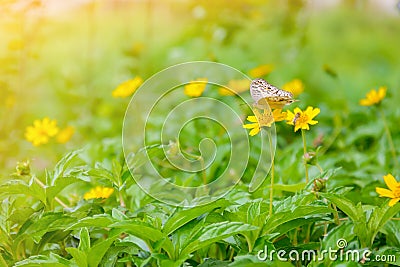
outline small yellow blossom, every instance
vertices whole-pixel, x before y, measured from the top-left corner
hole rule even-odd
[[[92,189],[88,192],[84,194],[84,199],[86,200],[98,198],[102,198],[106,199],[109,198],[114,191],[114,189],[113,188],[97,186],[98,187],[96,187]]]
[[[387,174],[387,175],[383,177],[386,184],[389,189],[382,188],[376,187],[376,191],[379,195],[381,197],[387,197],[392,199],[389,202],[389,206],[391,207],[395,205],[400,199],[400,182],[397,182],[395,178],[390,174]]]
[[[304,90],[304,86],[303,82],[299,79],[295,79],[283,85],[282,88],[284,90],[291,92],[294,96],[295,97],[301,94]]]
[[[197,97],[201,96],[205,89],[208,81],[206,78],[199,78],[195,80],[190,82],[190,83],[185,85],[184,88],[184,94],[191,97]]]
[[[270,110],[264,109],[264,113],[260,113],[257,109],[254,109],[253,112],[255,116],[249,116],[248,115],[247,120],[252,123],[248,124],[244,124],[242,128],[251,129],[251,130],[248,135],[253,136],[259,133],[261,129],[261,127],[271,127],[272,123],[285,120],[286,118],[287,113],[282,111],[281,109],[276,109],[271,112]]]
[[[26,140],[30,142],[35,146],[39,146],[43,144],[45,144],[49,142],[50,137],[54,137],[58,132],[59,130],[57,126],[57,121],[55,120],[51,120],[47,117],[42,120],[35,120],[33,124],[33,126],[29,126],[26,128],[25,135]]]
[[[274,68],[275,67],[271,64],[263,64],[265,65],[261,65],[254,68],[249,71],[249,75],[254,78],[261,77],[262,77],[272,72]]]
[[[143,82],[143,79],[140,77],[138,76],[133,79],[129,80],[128,80],[122,83],[112,92],[112,96],[115,98],[125,98],[131,96],[139,87]]]
[[[286,117],[287,124],[294,125],[294,130],[295,132],[300,129],[309,130],[309,125],[314,125],[318,123],[319,122],[312,119],[320,113],[320,109],[309,106],[305,111],[302,111],[301,109],[297,107],[294,110],[294,114],[290,111],[287,112],[287,119]]]
[[[238,94],[245,91],[249,90],[251,81],[247,79],[241,79],[239,80],[230,80],[228,83],[227,88],[221,87],[220,87],[218,91],[220,95],[225,96],[233,95]],[[226,89],[229,88],[230,90]]]
[[[361,99],[359,103],[363,106],[370,106],[378,104],[383,100],[386,95],[387,88],[382,86],[380,87],[379,88],[377,92],[375,89],[373,89],[366,94],[366,98],[365,99]]]
[[[24,48],[24,44],[23,40],[19,39],[15,39],[11,40],[8,44],[8,49],[14,51],[18,50],[22,50]]]
[[[61,130],[58,134],[56,138],[57,142],[62,144],[66,143],[70,140],[73,135],[75,131],[74,127],[70,126],[67,126],[67,127]]]

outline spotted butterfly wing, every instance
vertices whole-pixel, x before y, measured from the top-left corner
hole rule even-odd
[[[250,88],[250,92],[253,99],[256,105],[263,108],[268,107],[272,109],[282,109],[284,105],[288,105],[296,101],[293,97],[293,93],[278,88],[270,84],[266,81],[262,79],[256,79],[251,82]]]

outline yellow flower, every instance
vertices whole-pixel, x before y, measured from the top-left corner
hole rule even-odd
[[[208,80],[205,78],[199,78],[195,80],[190,82],[190,83],[185,85],[184,88],[184,94],[191,97],[197,97],[201,96],[205,89]]]
[[[267,126],[265,127],[270,127],[274,121],[275,122],[282,121],[286,119],[287,112],[282,112],[282,110],[280,109],[276,109],[271,112],[270,110],[264,109],[264,113],[260,113],[257,109],[254,109],[253,112],[255,116],[248,116],[247,119],[252,124],[244,124],[242,128],[251,129],[251,130],[248,135],[253,136],[259,133],[262,127]]]
[[[74,127],[70,126],[67,126],[67,127],[61,130],[58,134],[56,138],[57,142],[62,144],[66,143],[70,140],[73,135],[75,131]]]
[[[33,126],[29,126],[26,128],[25,135],[26,140],[30,142],[35,146],[40,146],[40,145],[48,143],[50,137],[53,137],[57,134],[59,130],[56,124],[57,124],[56,120],[51,120],[47,117],[42,120],[35,120],[33,124]]]
[[[235,95],[235,93],[239,93],[249,90],[251,81],[247,79],[242,79],[238,80],[230,80],[228,83],[227,88],[221,87],[218,90],[219,94],[223,96]],[[229,88],[230,90],[226,89]]]
[[[392,199],[389,202],[389,206],[391,207],[395,205],[400,199],[400,183],[396,181],[396,180],[391,174],[387,174],[387,175],[383,177],[386,184],[389,189],[382,188],[376,187],[376,191],[379,195],[381,197],[387,197]]]
[[[254,78],[258,77],[262,77],[270,73],[271,73],[274,68],[275,67],[271,64],[263,64],[265,65],[261,65],[254,68],[249,71],[249,75]]]
[[[309,130],[309,125],[314,125],[318,123],[319,122],[312,119],[320,113],[320,109],[309,106],[305,111],[302,111],[301,109],[297,107],[294,110],[294,114],[290,111],[287,112],[287,124],[294,125],[294,129],[295,133],[298,129],[302,129]]]
[[[140,77],[138,76],[133,79],[129,80],[128,80],[122,83],[112,92],[112,96],[115,98],[119,98],[117,97],[124,98],[128,97],[131,95],[136,91],[143,82],[143,79]]]
[[[8,49],[11,50],[15,51],[18,50],[22,50],[24,48],[24,44],[23,40],[19,39],[15,39],[11,40],[8,44]]]
[[[383,100],[386,95],[386,92],[387,88],[382,86],[380,87],[379,88],[377,92],[375,89],[373,89],[368,92],[365,99],[361,99],[359,103],[363,106],[370,106],[378,104]]]
[[[114,189],[113,188],[97,186],[98,187],[96,187],[92,189],[88,192],[84,194],[84,199],[86,200],[98,198],[102,198],[106,199],[110,197],[110,196],[114,191]]]
[[[304,86],[303,82],[299,79],[295,79],[283,85],[282,88],[284,90],[291,92],[294,96],[295,97],[302,93],[304,90]]]

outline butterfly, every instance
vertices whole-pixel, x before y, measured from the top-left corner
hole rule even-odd
[[[293,99],[293,93],[278,88],[270,84],[263,79],[259,78],[252,81],[250,88],[250,92],[252,97],[255,102],[255,106],[259,107],[264,108],[269,106],[270,109],[282,109],[284,105],[288,105],[298,100]]]

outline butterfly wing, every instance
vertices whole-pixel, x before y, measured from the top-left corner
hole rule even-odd
[[[261,106],[265,106],[269,105],[273,109],[281,109],[285,105],[293,103],[294,101],[292,93],[278,88],[270,84],[266,81],[262,79],[256,79],[251,82],[250,91],[251,95],[256,104]]]

